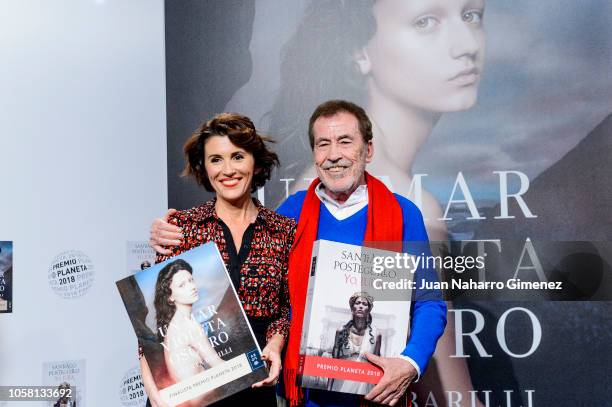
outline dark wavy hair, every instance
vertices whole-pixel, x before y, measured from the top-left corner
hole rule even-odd
[[[154,304],[156,312],[156,329],[157,337],[162,343],[169,323],[173,317],[176,311],[176,307],[174,303],[169,300],[172,293],[170,286],[173,278],[176,273],[181,270],[185,270],[192,274],[193,272],[191,265],[183,259],[178,259],[164,266],[160,271],[156,282]]]
[[[365,292],[359,292],[354,294],[350,297],[349,302],[350,307],[352,312],[354,304],[358,298],[362,298],[366,300],[368,304],[368,311],[367,326],[369,337],[369,341],[371,344],[375,344],[376,340],[372,332],[372,320],[371,311],[373,307],[373,297]],[[343,326],[341,332],[340,330],[339,343],[340,347],[339,351],[349,348],[348,343],[348,339],[351,327],[355,325],[355,324],[352,318],[348,323]]]
[[[207,139],[213,136],[227,136],[231,143],[245,150],[253,155],[255,163],[255,170],[252,181],[251,193],[265,185],[266,181],[270,179],[272,169],[280,163],[277,155],[266,147],[265,142],[273,142],[272,139],[257,132],[253,123],[248,117],[237,113],[221,113],[201,125],[191,136],[184,145],[184,151],[186,163],[181,176],[193,176],[197,182],[210,192],[215,192],[207,176],[204,163],[205,155],[205,144]]]
[[[367,92],[365,81],[356,64],[355,55],[372,38],[376,31],[376,22],[372,8],[376,0],[313,0],[306,9],[303,17],[294,34],[281,50],[280,80],[279,92],[271,110],[265,117],[269,133],[275,135],[279,141],[278,151],[283,163],[282,172],[283,177],[296,179],[312,162],[312,154],[306,134],[310,115],[318,105],[327,100],[342,99],[361,105],[366,102]],[[276,188],[270,197],[274,206],[284,198],[283,188]]]

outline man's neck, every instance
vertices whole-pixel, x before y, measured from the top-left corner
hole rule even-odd
[[[356,189],[356,188],[353,189],[349,191],[345,191],[336,193],[327,189],[324,186],[323,188],[328,196],[332,199],[339,204],[341,204],[347,201],[348,199]]]
[[[339,204],[342,204],[346,202],[352,194],[356,191],[358,187],[362,185],[366,185],[365,174],[362,178],[361,182],[354,186],[350,189],[346,191],[335,192],[330,190],[323,185],[322,187],[326,194],[332,199]]]

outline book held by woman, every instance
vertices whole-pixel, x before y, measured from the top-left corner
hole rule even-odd
[[[212,242],[197,247],[117,282],[118,288],[138,339],[139,346],[146,359],[161,397],[170,405],[207,405],[246,388],[268,376],[267,368],[260,357],[260,350],[216,245]]]

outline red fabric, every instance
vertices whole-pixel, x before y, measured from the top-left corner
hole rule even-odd
[[[313,244],[317,237],[321,201],[314,191],[320,181],[317,177],[310,185],[303,204],[289,261],[289,289],[292,311],[289,339],[284,364],[284,377],[286,396],[290,406],[300,405],[303,401],[303,390],[295,385],[299,358],[299,347],[303,321],[306,296]],[[403,220],[401,207],[392,192],[380,181],[366,172],[366,178],[368,193],[368,209],[366,230],[364,240],[364,245],[380,247],[388,250],[401,251],[403,226]]]

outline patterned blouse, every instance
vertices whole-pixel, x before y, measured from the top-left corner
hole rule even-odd
[[[269,320],[265,334],[267,341],[277,332],[287,338],[290,324],[289,316],[290,308],[287,276],[288,272],[289,251],[292,245],[296,228],[296,222],[265,207],[258,200],[253,199],[259,211],[256,220],[244,233],[242,247],[234,248],[233,241],[228,244],[226,236],[232,239],[228,228],[216,214],[215,207],[215,198],[200,206],[177,212],[170,218],[169,222],[181,228],[185,238],[179,246],[171,247],[172,254],[168,256],[157,254],[156,264],[200,245],[212,241],[216,243],[229,272],[245,312],[250,320],[256,319]],[[250,239],[250,246],[244,245]]]

